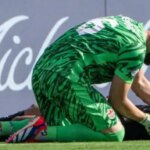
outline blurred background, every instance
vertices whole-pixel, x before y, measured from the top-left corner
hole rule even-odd
[[[105,16],[116,15],[122,14],[123,15],[128,16],[144,24],[146,29],[150,29],[150,9],[149,11],[150,1],[148,0],[141,1],[133,0],[75,0],[10,0],[0,0],[0,117],[5,116],[26,108],[30,106],[31,104],[36,103],[33,93],[31,85],[31,79],[32,69],[35,63],[42,53],[43,53],[44,49],[67,30],[77,24],[88,20],[93,18]],[[94,88],[101,91],[107,97],[110,84],[106,84],[102,85],[98,85]],[[143,104],[131,91],[129,96],[135,104]],[[150,79],[150,69],[144,66],[146,76]]]

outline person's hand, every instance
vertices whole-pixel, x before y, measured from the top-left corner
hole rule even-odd
[[[150,114],[146,114],[144,119],[141,121],[139,122],[143,125],[144,125],[146,130],[149,135],[150,135]]]

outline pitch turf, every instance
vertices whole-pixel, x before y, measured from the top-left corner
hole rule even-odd
[[[66,143],[46,143],[22,144],[10,144],[0,143],[0,150],[150,150],[150,141],[125,141],[120,143],[118,142],[84,142],[76,143],[78,142]]]

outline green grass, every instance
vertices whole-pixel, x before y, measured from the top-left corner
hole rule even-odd
[[[22,144],[12,144],[0,143],[0,150],[150,150],[150,141],[126,141],[122,142],[83,142],[61,143],[46,143]]]

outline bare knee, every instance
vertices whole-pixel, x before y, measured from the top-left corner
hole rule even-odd
[[[119,131],[123,129],[124,128],[121,122],[119,121],[120,122],[116,122],[118,123],[113,126],[113,127],[105,129],[100,132],[104,133],[110,133]]]
[[[123,126],[121,122],[120,121],[112,127],[110,128],[105,129],[101,131],[106,137],[106,140],[109,141],[123,141],[125,135],[125,131]]]

